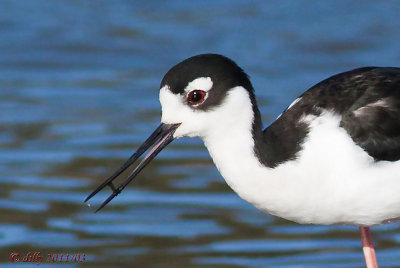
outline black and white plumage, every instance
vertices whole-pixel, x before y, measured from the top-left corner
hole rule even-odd
[[[301,223],[326,224],[344,223],[365,226],[380,224],[400,218],[400,124],[400,68],[365,67],[335,75],[317,84],[302,94],[269,126],[263,131],[260,113],[258,109],[253,87],[246,73],[231,60],[223,56],[214,54],[203,54],[185,60],[168,71],[161,83],[160,90],[160,100],[162,107],[162,124],[124,165],[89,196],[87,200],[107,185],[113,189],[113,193],[102,207],[118,194],[161,150],[175,138],[186,136],[202,138],[215,164],[229,185],[244,199],[268,213]],[[121,186],[115,189],[112,181],[152,145],[155,144],[145,158]]]
[[[395,161],[400,159],[400,68],[364,67],[333,76],[319,83],[308,90],[300,96],[298,101],[284,114],[292,118],[286,120],[295,120],[305,114],[313,114],[319,116],[322,110],[328,110],[341,117],[340,126],[350,135],[354,142],[362,148],[372,157],[377,161],[384,160]],[[275,123],[281,122],[286,123],[283,117],[281,121],[278,119]],[[267,129],[274,128],[274,124]]]

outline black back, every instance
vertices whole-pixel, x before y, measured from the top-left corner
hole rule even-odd
[[[270,166],[275,166],[280,163],[291,159],[295,159],[308,132],[308,125],[298,121],[303,116],[309,114],[320,115],[322,109],[334,112],[342,117],[340,124],[348,133],[355,142],[377,161],[382,160],[395,161],[400,159],[400,68],[389,68],[365,67],[335,75],[315,85],[301,95],[302,99],[289,109],[284,112],[281,117],[264,130],[264,140],[270,141],[270,150],[276,153],[274,161],[269,163]],[[384,105],[378,103],[382,101]]]

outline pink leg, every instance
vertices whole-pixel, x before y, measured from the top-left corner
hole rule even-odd
[[[375,253],[375,250],[373,246],[372,239],[369,227],[360,227],[361,238],[362,242],[363,250],[365,258],[367,268],[377,268],[378,266]]]

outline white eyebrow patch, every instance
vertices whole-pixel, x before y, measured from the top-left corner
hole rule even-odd
[[[189,83],[188,84],[186,87],[184,91],[187,92],[189,92],[193,90],[202,90],[206,92],[207,92],[212,88],[213,84],[212,79],[209,77],[199,77],[201,78],[197,78]]]

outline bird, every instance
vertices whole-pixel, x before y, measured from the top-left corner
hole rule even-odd
[[[112,193],[96,211],[100,210],[122,191],[159,152],[174,140],[185,136],[201,138],[219,172],[228,184],[240,197],[266,213],[302,224],[319,224],[323,225],[342,224],[358,226],[360,230],[364,255],[367,267],[378,267],[369,227],[400,220],[400,94],[400,67],[364,67],[336,74],[314,85],[299,96],[264,130],[253,86],[247,73],[230,58],[217,54],[200,54],[186,59],[171,68],[162,79],[159,92],[161,107],[161,124],[125,163],[86,198],[85,203],[105,187],[111,187]],[[146,155],[122,184],[116,187],[113,181],[147,151]]]

